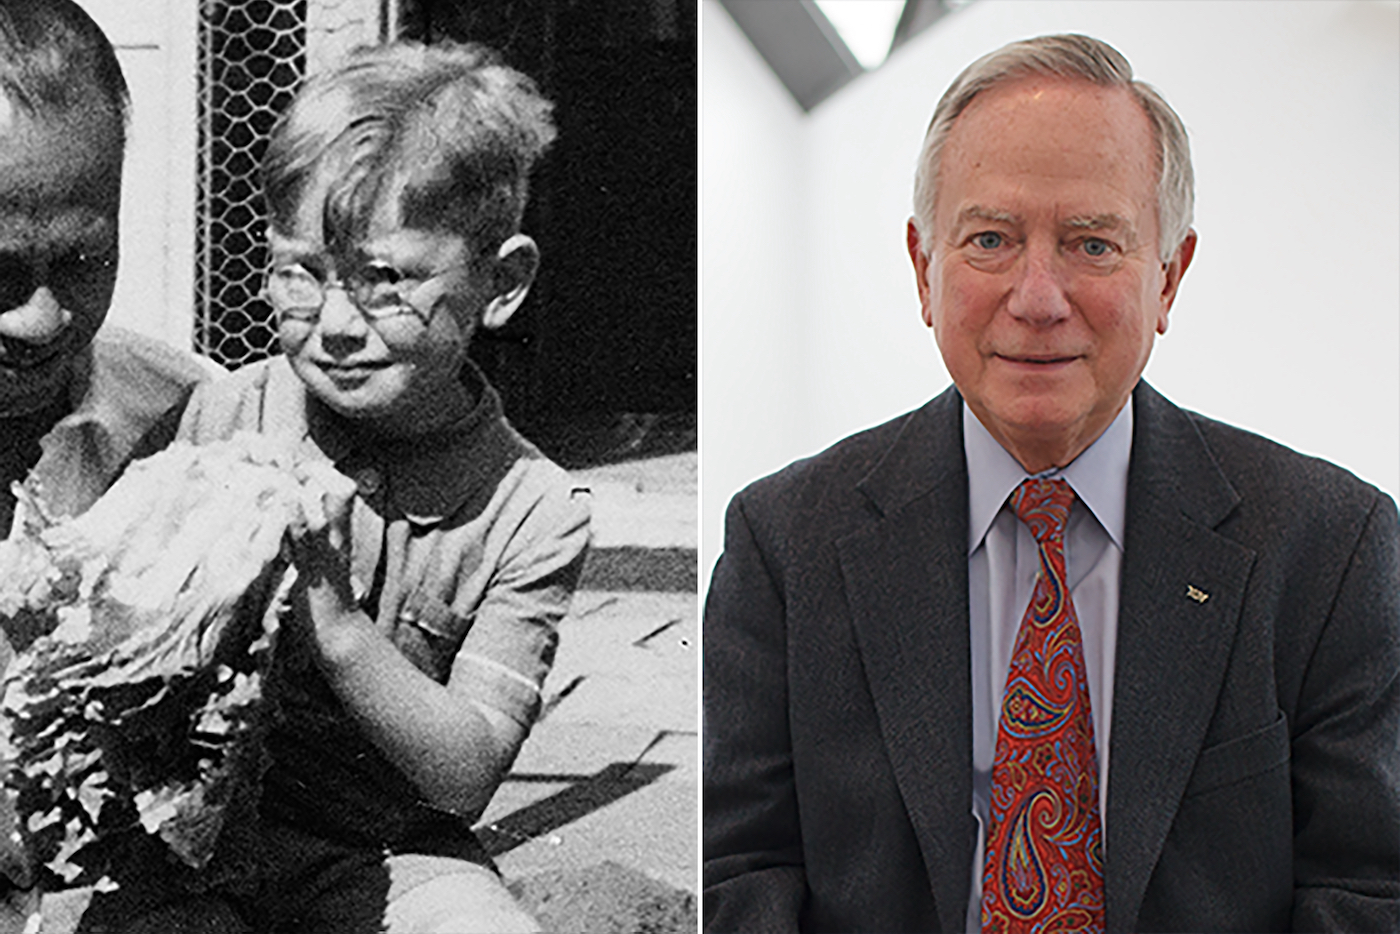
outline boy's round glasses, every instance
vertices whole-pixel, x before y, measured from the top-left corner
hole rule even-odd
[[[441,285],[449,276],[468,267],[464,264],[445,269],[424,280],[412,279],[393,267],[370,263],[344,279],[328,276],[324,280],[299,263],[272,266],[268,274],[264,294],[282,319],[311,323],[318,319],[328,291],[338,288],[346,291],[365,318],[376,323],[411,315],[424,325],[430,321],[442,293]]]

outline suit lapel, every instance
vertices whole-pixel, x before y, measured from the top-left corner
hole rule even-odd
[[[1189,418],[1143,382],[1134,393],[1134,440],[1127,507],[1126,544],[1121,580],[1105,867],[1106,921],[1109,930],[1131,929],[1215,709],[1254,554],[1213,531],[1240,503]],[[977,830],[971,814],[971,691],[966,548],[968,509],[960,398],[952,388],[912,415],[880,464],[858,485],[879,514],[876,521],[836,542],[858,646],[898,786],[924,856],[942,930],[962,930]]]
[[[876,522],[836,542],[857,643],[898,787],[922,850],[942,930],[962,930],[975,843],[975,823],[971,815],[971,697],[966,558],[967,486],[961,427],[961,398],[951,389],[911,416],[880,464],[858,485],[880,515]]]
[[[1107,929],[1134,929],[1145,891],[1200,750],[1217,701],[1254,554],[1212,531],[1238,504],[1239,498],[1221,473],[1190,418],[1142,382],[1134,393],[1134,443],[1129,478],[1124,561],[1122,565],[1109,777],[1105,879]]]

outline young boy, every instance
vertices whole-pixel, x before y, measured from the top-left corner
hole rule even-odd
[[[271,255],[266,294],[278,315],[281,355],[197,391],[180,426],[181,438],[204,444],[245,430],[278,436],[354,480],[354,497],[333,499],[294,536],[298,587],[280,633],[268,689],[277,709],[257,824],[227,826],[197,899],[154,894],[130,882],[93,900],[83,925],[119,924],[148,930],[521,931],[538,929],[512,900],[469,828],[500,784],[539,710],[539,694],[587,547],[589,515],[565,474],[508,426],[498,397],[466,355],[475,328],[500,326],[521,303],[537,269],[538,249],[519,229],[529,169],[554,137],[549,105],[526,78],[480,47],[394,45],[357,52],[341,67],[308,82],[274,131],[265,162]]]

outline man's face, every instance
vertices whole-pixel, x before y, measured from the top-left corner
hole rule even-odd
[[[90,342],[108,311],[116,279],[121,162],[118,119],[96,103],[65,113],[34,117],[0,94],[0,415],[14,415],[36,410],[52,401],[65,387],[72,361]]]
[[[1149,120],[1127,90],[1102,88],[1080,81],[1035,78],[1016,81],[979,95],[956,121],[943,150],[931,242],[923,245],[911,223],[908,243],[915,264],[925,323],[932,328],[950,374],[979,421],[1032,472],[1066,464],[1098,437],[1126,402],[1148,359],[1155,333],[1164,333],[1177,286],[1194,249],[1194,232],[1168,265],[1159,260],[1156,146]]]

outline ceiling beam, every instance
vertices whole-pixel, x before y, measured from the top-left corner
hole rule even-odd
[[[804,111],[808,111],[864,71],[826,18],[811,0],[719,0],[727,11]]]

